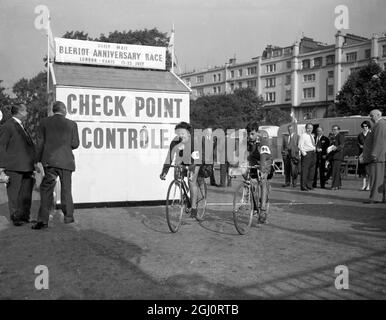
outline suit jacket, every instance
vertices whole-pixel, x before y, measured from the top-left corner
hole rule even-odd
[[[343,160],[344,156],[344,149],[345,139],[344,134],[340,133],[339,133],[334,137],[332,138],[333,142],[332,140],[331,145],[335,145],[337,148],[336,150],[331,152],[331,156],[332,160]]]
[[[285,156],[289,155],[291,158],[299,159],[299,150],[298,146],[299,138],[298,134],[294,133],[289,143],[288,141],[289,135],[283,135],[283,139],[282,152],[284,153],[284,157]]]
[[[319,140],[316,144],[316,148],[320,148],[323,150],[320,152],[317,151],[317,155],[319,155],[323,156],[327,154],[327,149],[330,145],[330,141],[326,136],[322,135]],[[317,141],[317,137],[315,137],[315,142]]]
[[[4,124],[0,126],[0,168],[4,168],[11,171],[30,172],[34,170],[34,164],[36,160],[35,146],[27,131],[25,131],[13,118],[9,118]]]
[[[42,119],[42,120],[38,129],[38,161],[42,162],[43,166],[47,166],[74,171],[75,169],[75,162],[72,150],[78,148],[79,144],[78,125],[73,121],[65,118],[65,116],[58,114],[54,114],[53,116]]]
[[[373,136],[373,141],[371,149],[371,156],[373,160],[374,158],[376,162],[385,162],[386,160],[386,120],[382,119],[381,119],[373,126],[372,130]]]

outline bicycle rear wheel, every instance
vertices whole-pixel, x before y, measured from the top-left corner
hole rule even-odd
[[[243,182],[236,190],[234,193],[233,206],[233,218],[236,229],[240,235],[246,234],[249,230],[252,224],[253,216],[253,200],[252,189],[250,185],[247,185]]]
[[[173,180],[170,185],[168,189],[166,203],[166,218],[168,226],[170,231],[174,233],[178,231],[182,222],[182,217],[185,210],[186,205],[184,200],[183,193],[180,182],[176,180]]]
[[[197,212],[196,219],[199,221],[203,221],[204,216],[206,212],[207,200],[207,185],[204,179],[198,178],[197,181],[198,190],[197,195]]]

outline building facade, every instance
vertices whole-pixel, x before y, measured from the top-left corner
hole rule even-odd
[[[279,108],[290,111],[298,120],[324,117],[328,107],[334,102],[336,95],[352,72],[366,65],[371,61],[377,62],[386,71],[386,33],[381,36],[375,35],[369,38],[338,32],[335,36],[335,43],[330,45],[317,42],[311,38],[305,37],[291,46],[283,47],[268,45],[260,56],[238,64],[235,59],[231,59],[222,66],[196,72],[185,73],[180,76],[192,89],[192,100],[204,95],[223,94],[231,93],[237,88],[243,88],[250,87],[263,97],[266,103],[264,108]]]

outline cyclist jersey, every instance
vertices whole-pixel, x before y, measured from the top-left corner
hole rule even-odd
[[[263,173],[270,173],[271,169],[272,161],[272,155],[270,149],[268,145],[265,141],[260,142],[254,141],[248,141],[247,147],[248,155],[247,159],[249,163],[251,166],[258,165],[259,165],[260,169]],[[256,170],[251,171],[256,173]]]
[[[181,138],[176,136],[170,144],[168,154],[165,161],[164,166],[163,164],[162,174],[167,174],[169,170],[175,156],[177,157],[175,163],[178,164],[193,166],[197,165],[201,165],[200,160],[202,156],[198,150],[194,150],[195,145],[193,136],[191,136],[191,140],[186,143],[183,143]],[[185,150],[189,148],[191,150]]]

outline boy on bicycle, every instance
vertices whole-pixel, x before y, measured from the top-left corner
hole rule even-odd
[[[198,191],[197,180],[199,177],[200,165],[195,165],[194,162],[200,159],[200,153],[198,150],[194,150],[195,145],[192,133],[192,128],[190,124],[185,122],[180,122],[175,127],[175,132],[176,136],[170,144],[169,151],[164,164],[160,177],[161,180],[165,180],[167,174],[175,156],[176,156],[175,164],[189,165],[188,171],[180,172],[188,177],[191,200],[191,217],[197,217],[197,199]]]
[[[268,179],[271,179],[273,174],[272,169],[272,156],[267,141],[262,140],[258,132],[259,130],[259,126],[257,122],[253,122],[248,124],[246,128],[247,132],[247,160],[249,166],[253,166],[258,165],[261,172],[261,196],[260,200],[261,204],[260,212],[258,220],[261,223],[265,223],[267,218],[267,208],[268,194],[269,184]],[[257,169],[251,167],[250,174],[252,179],[257,179]],[[243,175],[245,178],[249,169],[243,171]],[[255,192],[258,192],[257,188]]]

